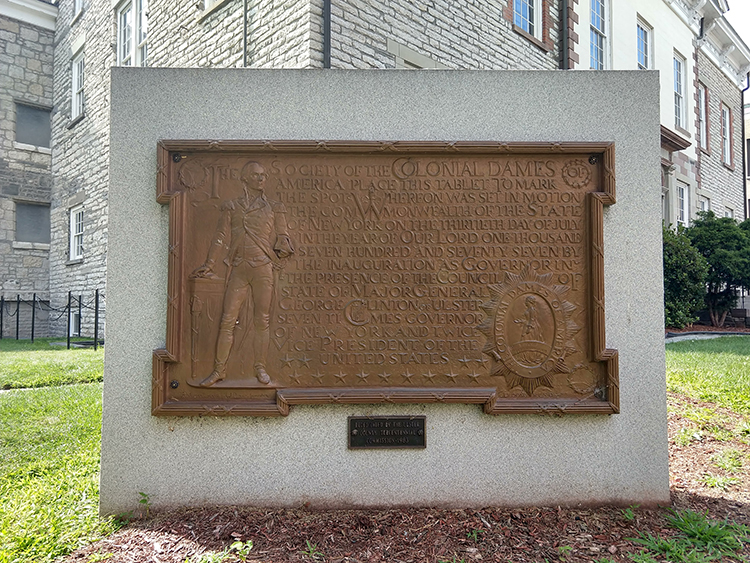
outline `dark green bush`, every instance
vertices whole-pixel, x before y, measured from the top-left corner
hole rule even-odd
[[[746,220],[741,226],[731,217],[717,218],[712,211],[698,213],[699,218],[694,221],[692,226],[685,231],[694,247],[702,254],[708,263],[708,274],[706,279],[707,289],[705,300],[713,326],[722,326],[729,310],[735,306],[739,287],[750,287],[750,223]]]
[[[670,227],[664,227],[663,232],[664,295],[665,327],[681,328],[692,323],[697,319],[695,312],[703,306],[708,268],[706,260],[701,254],[691,243],[684,228],[680,226],[675,233]]]

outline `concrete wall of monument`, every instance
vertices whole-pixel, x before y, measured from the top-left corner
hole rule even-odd
[[[34,292],[42,299],[48,298],[49,280],[48,245],[16,242],[16,202],[49,203],[51,186],[50,155],[48,150],[16,142],[16,102],[48,108],[52,106],[52,76],[53,32],[6,16],[0,16],[0,273],[0,292],[7,300],[20,294],[22,299],[31,299]],[[39,322],[37,336],[47,331],[44,324]],[[9,320],[6,316],[4,333],[8,334]],[[22,334],[27,328],[22,324]]]

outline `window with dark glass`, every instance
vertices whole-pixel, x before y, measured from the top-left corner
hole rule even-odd
[[[16,219],[15,240],[18,242],[25,242],[50,244],[50,206],[47,204],[43,204],[16,202]]]
[[[49,148],[51,139],[51,131],[50,110],[19,103],[16,103],[16,142],[35,146]]]

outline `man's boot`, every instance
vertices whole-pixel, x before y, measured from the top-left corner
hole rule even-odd
[[[259,382],[266,385],[270,383],[270,378],[265,370],[265,366],[259,363],[254,365],[255,369],[256,376]]]

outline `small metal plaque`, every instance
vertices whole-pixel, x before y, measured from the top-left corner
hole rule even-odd
[[[348,449],[397,448],[426,448],[425,423],[426,416],[385,416],[359,417],[349,416],[348,421]]]

